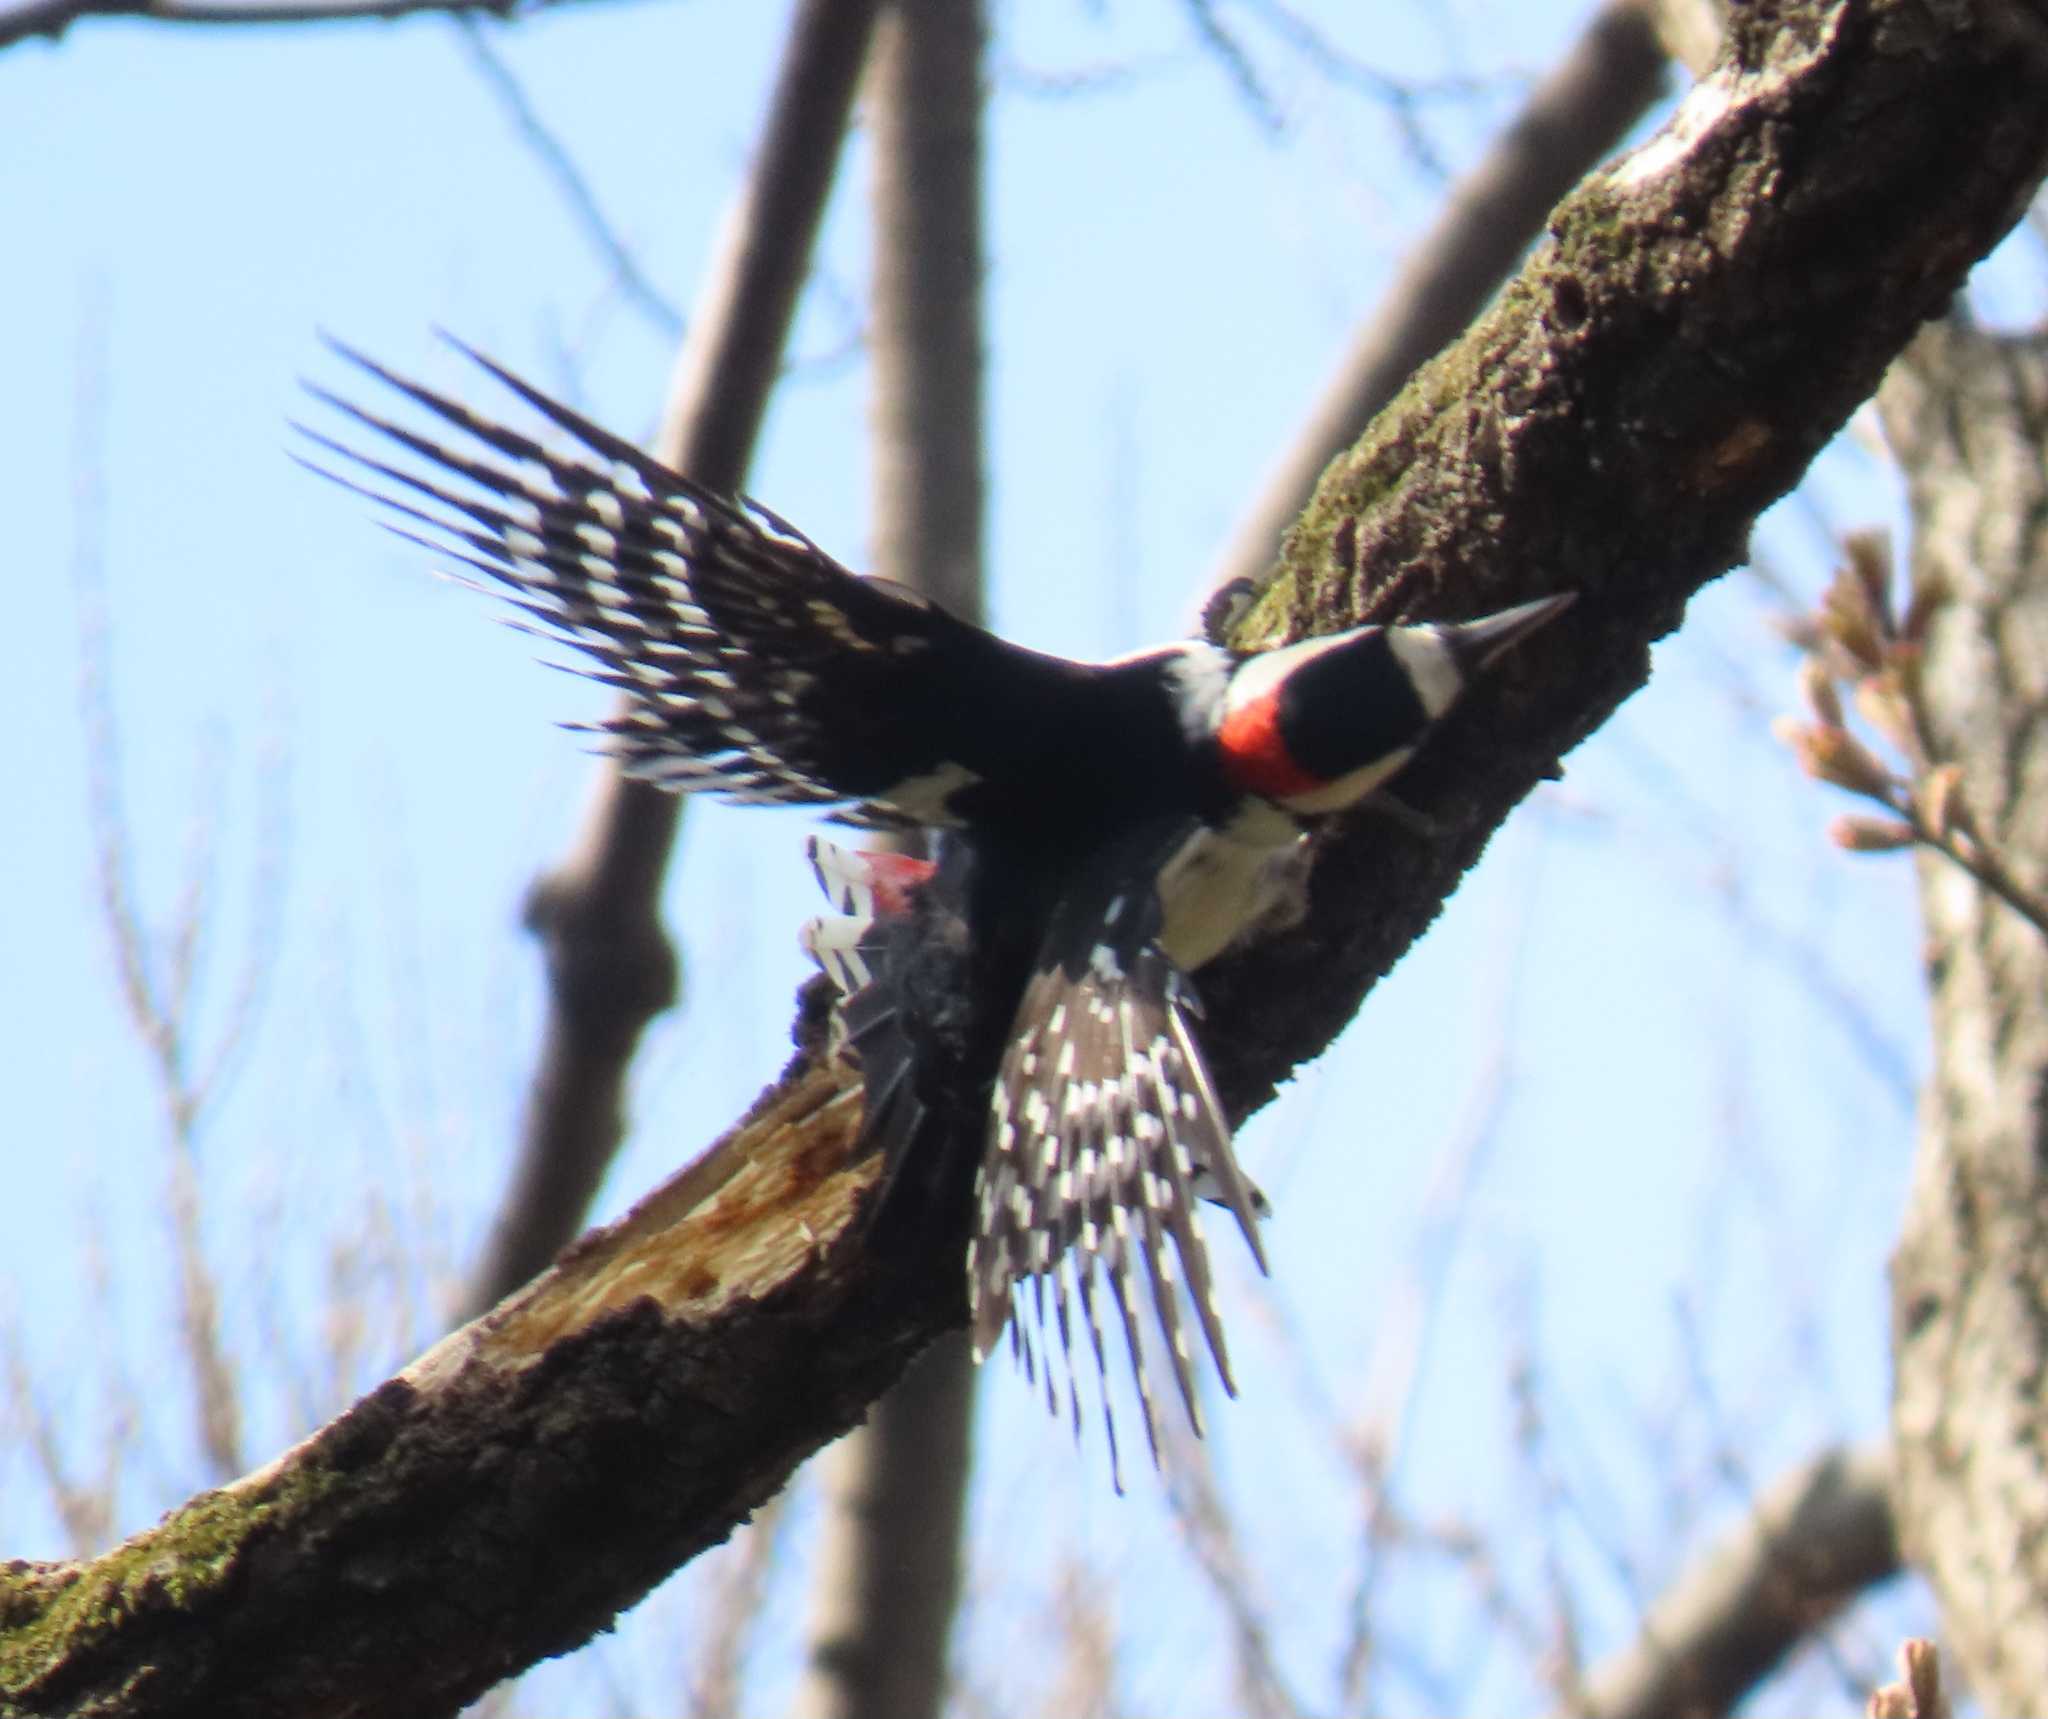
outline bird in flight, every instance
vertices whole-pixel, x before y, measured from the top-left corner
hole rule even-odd
[[[1241,1168],[1201,1050],[1193,973],[1251,934],[1300,913],[1310,831],[1384,788],[1479,674],[1572,601],[1558,593],[1467,622],[1373,625],[1256,653],[1188,638],[1101,663],[1069,660],[1011,644],[892,581],[854,575],[772,510],[694,483],[457,341],[453,343],[548,426],[549,441],[489,417],[335,342],[339,355],[417,409],[431,432],[312,386],[376,451],[305,427],[313,469],[377,500],[394,530],[493,583],[534,628],[583,652],[587,674],[625,695],[597,730],[624,770],[670,790],[828,810],[845,823],[934,834],[934,862],[811,843],[812,864],[835,912],[805,928],[804,944],[839,989],[834,1043],[863,1075],[866,1141],[884,1155],[883,1202],[971,1178],[966,1298],[978,1360],[1006,1330],[1032,1367],[1025,1307],[1044,1340],[1049,1397],[1055,1335],[1078,1432],[1077,1324],[1090,1344],[1116,1474],[1104,1309],[1121,1332],[1155,1462],[1160,1449],[1140,1325],[1148,1298],[1191,1424],[1201,1429],[1188,1308],[1227,1391],[1235,1391],[1198,1213],[1204,1199],[1228,1210],[1262,1271],[1261,1198]],[[994,1050],[987,1127],[964,1156],[934,1139],[924,1082],[948,1023],[938,945],[967,951]]]

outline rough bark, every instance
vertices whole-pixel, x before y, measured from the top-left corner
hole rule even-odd
[[[2036,1713],[2048,1702],[2048,1171],[2048,944],[2038,929],[1938,856],[1919,867],[1935,1045],[1909,1205],[1893,1267],[1896,1437],[1902,1538],[1940,1597],[1946,1642],[1986,1712]],[[2048,396],[2048,339],[1991,337],[1951,322],[1918,339],[1880,397],[1888,438],[1907,476],[1915,532],[1914,575],[1944,577],[1954,593],[1928,640],[1923,676],[1936,755],[1961,762],[1969,810],[2020,880],[2037,888],[2048,882]]]
[[[873,276],[871,295],[873,571],[931,595],[956,615],[983,616],[983,476],[982,7],[964,0],[888,0],[878,20],[866,93],[872,149]],[[953,1332],[934,1344],[876,1407],[870,1419],[829,1453],[823,1472],[825,1513],[813,1572],[807,1670],[792,1709],[804,1719],[936,1719],[944,1705],[952,1621],[957,1606],[974,1397],[971,1359],[964,1337]]]
[[[1367,986],[1421,930],[1506,812],[1645,677],[1649,643],[1676,624],[1688,595],[1739,557],[1755,512],[1788,489],[1912,335],[2021,213],[2048,163],[2041,66],[2006,6],[1782,0],[1743,7],[1724,58],[1655,141],[1578,189],[1552,217],[1552,238],[1463,339],[1424,370],[1326,477],[1245,633],[1267,639],[1368,614],[1468,611],[1567,586],[1582,600],[1474,697],[1407,780],[1441,830],[1433,840],[1375,823],[1326,842],[1307,924],[1209,983],[1208,1041],[1227,1103],[1244,1110],[1347,1020]],[[800,1457],[846,1427],[935,1333],[965,1318],[956,1239],[876,1257],[848,1228],[872,1168],[846,1165],[858,1098],[806,1050],[747,1123],[620,1225],[589,1238],[536,1284],[258,1475],[198,1499],[100,1560],[0,1573],[0,1698],[34,1714],[438,1714],[536,1657],[570,1648],[780,1484]],[[977,1070],[957,1071],[959,1126],[978,1128]]]
[[[625,1080],[643,1030],[677,995],[679,961],[659,918],[659,894],[681,811],[678,798],[604,767],[568,856],[530,886],[524,920],[542,946],[548,979],[547,1014],[510,1189],[465,1297],[465,1317],[473,1317],[537,1274],[578,1230],[624,1132]],[[727,224],[676,366],[670,400],[653,452],[715,490],[739,490],[779,367],[831,185],[873,23],[875,0],[808,0],[794,20],[755,162]]]

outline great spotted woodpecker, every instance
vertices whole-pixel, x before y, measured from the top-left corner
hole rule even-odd
[[[1159,1453],[1139,1326],[1138,1277],[1143,1274],[1190,1420],[1201,1428],[1183,1300],[1191,1303],[1222,1381],[1234,1391],[1195,1206],[1205,1196],[1230,1210],[1261,1268],[1260,1197],[1240,1168],[1194,1032],[1199,1008],[1188,976],[1298,900],[1311,828],[1383,787],[1481,671],[1571,600],[1553,595],[1469,623],[1371,626],[1255,654],[1190,639],[1099,664],[1058,659],[1008,643],[888,581],[854,576],[769,509],[696,485],[464,346],[461,350],[569,440],[554,448],[338,346],[341,355],[461,435],[447,443],[314,387],[313,394],[415,461],[378,458],[308,429],[311,442],[393,490],[310,465],[392,509],[398,532],[495,580],[523,613],[594,660],[588,673],[628,695],[599,731],[626,771],[678,791],[831,808],[843,822],[941,832],[937,867],[813,845],[814,865],[840,917],[808,927],[805,943],[840,988],[840,1042],[864,1075],[867,1138],[884,1153],[887,1188],[944,1184],[951,1171],[920,1157],[937,949],[963,950],[986,1015],[992,1111],[974,1161],[967,1285],[975,1353],[984,1358],[1007,1324],[1030,1361],[1018,1313],[1027,1295],[1043,1332],[1048,1291],[1078,1431],[1069,1283],[1094,1354],[1114,1464],[1097,1270],[1128,1349],[1154,1459]]]

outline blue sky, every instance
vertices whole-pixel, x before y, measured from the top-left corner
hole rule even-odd
[[[110,627],[120,784],[146,910],[168,921],[194,849],[217,852],[220,906],[198,995],[201,1038],[216,1030],[252,946],[265,976],[260,1020],[201,1142],[207,1224],[249,1389],[252,1460],[299,1435],[322,1402],[404,1363],[489,1222],[535,1025],[538,977],[515,923],[520,890],[574,828],[591,767],[557,722],[593,714],[603,695],[532,665],[529,646],[283,454],[301,375],[337,380],[317,329],[495,406],[428,330],[443,324],[630,435],[647,432],[666,386],[668,340],[628,309],[444,22],[238,32],[96,24],[0,55],[0,188],[4,542],[0,755],[16,804],[0,901],[0,1041],[10,1062],[9,1199],[0,1203],[0,1311],[81,1466],[90,1467],[110,1368],[139,1406],[119,1526],[137,1528],[201,1483],[171,1339],[163,1124],[117,1003],[87,834],[76,567],[96,542]],[[1793,667],[1740,574],[1703,596],[1641,695],[1518,818],[1355,1028],[1246,1131],[1245,1162],[1276,1201],[1270,1290],[1225,1262],[1246,1398],[1212,1416],[1221,1466],[1256,1537],[1252,1572],[1303,1697],[1324,1705],[1357,1521],[1328,1417],[1355,1422],[1402,1323],[1403,1294],[1444,1236],[1429,1191],[1490,1068],[1506,1075],[1457,1219],[1399,1471],[1417,1513],[1521,1529],[1516,1576],[1533,1579],[1539,1520],[1502,1381],[1517,1356],[1535,1371],[1572,1508],[1556,1526],[1594,1653],[1617,1644],[1698,1521],[1726,1520],[1737,1499],[1716,1464],[1731,1450],[1760,1479],[1823,1440],[1881,1429],[1886,1387],[1883,1266],[1912,1143],[1911,1087],[1925,1061],[1909,868],[1834,855],[1819,834],[1831,807],[1767,738]],[[1278,51],[1243,10],[1290,123],[1269,136],[1164,3],[1005,9],[990,157],[990,556],[995,624],[1038,647],[1104,656],[1162,635],[1439,194],[1372,103]],[[701,3],[547,13],[495,39],[649,274],[686,305],[764,102],[784,9]],[[986,1384],[975,1591],[964,1659],[1020,1707],[1036,1696],[1007,1649],[1044,1636],[1050,1571],[1075,1554],[1099,1568],[1127,1640],[1123,1690],[1136,1711],[1213,1708],[1228,1687],[1223,1631],[1144,1476],[1121,1501],[1001,1365]],[[599,1216],[613,1215],[704,1145],[780,1066],[809,896],[799,816],[693,807],[668,902],[688,960],[686,1006],[654,1031]],[[864,374],[842,351],[865,284],[863,156],[856,142],[750,489],[855,566],[865,547]],[[1465,163],[1575,25],[1575,8],[1308,8],[1357,54],[1406,75],[1471,74],[1487,94],[1431,113],[1445,160]],[[1424,1569],[1386,1602],[1417,1661],[1386,1685],[1389,1711],[1530,1704],[1527,1667],[1497,1648],[1460,1580]],[[688,1589],[654,1600],[592,1667],[551,1667],[523,1698],[542,1714],[668,1701]],[[1887,523],[1895,506],[1867,455],[1846,448],[1760,539],[1788,580],[1817,590],[1832,524]],[[0,1419],[0,1556],[63,1550],[16,1429]],[[425,1251],[415,1312],[339,1331],[326,1292],[377,1278],[398,1247]],[[773,1589],[757,1670],[764,1709],[785,1685],[803,1604],[800,1548]],[[284,877],[274,937],[248,905],[267,870]],[[284,838],[263,835],[265,785],[283,781]],[[1103,72],[1062,97],[1038,75]]]

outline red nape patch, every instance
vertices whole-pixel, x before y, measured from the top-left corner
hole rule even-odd
[[[863,855],[870,868],[876,916],[893,916],[909,912],[913,893],[931,878],[937,867],[933,862],[889,852],[870,852]]]
[[[1279,729],[1279,686],[1240,705],[1227,714],[1218,731],[1226,778],[1234,788],[1276,800],[1314,791],[1327,785],[1298,766],[1291,757]]]

